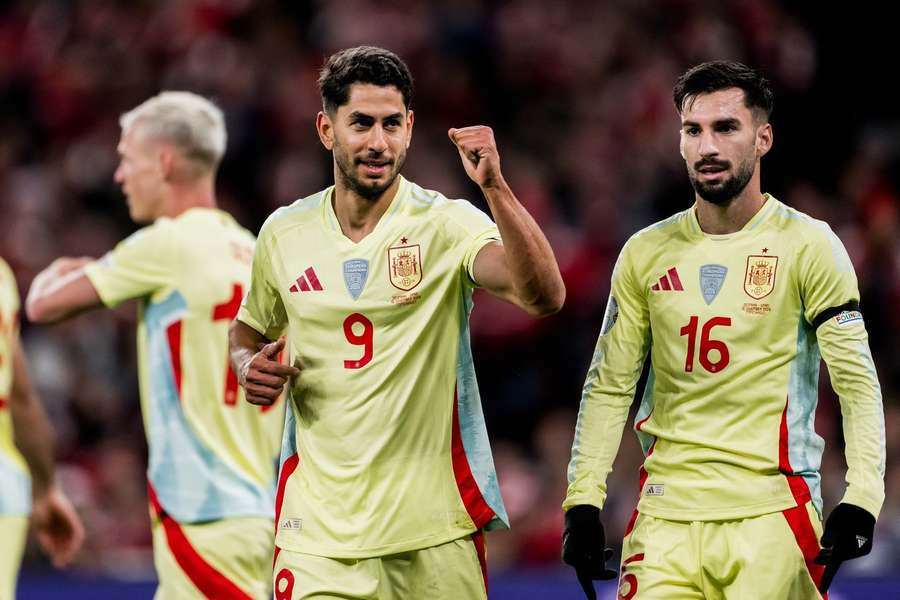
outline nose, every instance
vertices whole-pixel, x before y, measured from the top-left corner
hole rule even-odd
[[[379,154],[384,153],[387,149],[387,141],[384,129],[380,124],[377,124],[371,128],[369,137],[368,138],[368,148],[370,152]]]
[[[719,153],[716,141],[712,131],[704,131],[700,134],[700,138],[698,150],[701,157],[708,157],[715,156]]]
[[[114,180],[116,183],[121,185],[124,181],[123,167],[120,163],[116,169],[114,173]]]

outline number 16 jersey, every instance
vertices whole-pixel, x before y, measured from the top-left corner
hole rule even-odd
[[[292,551],[339,558],[373,557],[433,546],[468,535],[477,529],[505,526],[507,519],[499,491],[482,414],[469,343],[468,318],[472,308],[473,264],[479,249],[500,237],[495,223],[466,201],[454,201],[402,179],[398,191],[374,230],[357,244],[343,235],[332,206],[333,187],[276,211],[262,227],[254,256],[251,285],[237,318],[273,341],[287,328],[292,363],[302,371],[291,383],[276,509],[276,546]]]
[[[569,488],[564,507],[584,504],[603,505],[607,480],[646,354],[650,352],[651,366],[645,392],[634,425],[646,457],[641,473],[639,511],[658,518],[683,521],[740,519],[778,511],[812,500],[820,514],[819,471],[824,442],[814,429],[820,356],[824,357],[842,405],[849,483],[844,500],[877,515],[884,498],[884,429],[881,395],[858,302],[856,274],[842,244],[829,227],[767,196],[764,205],[740,231],[723,236],[702,233],[693,207],[638,233],[625,244],[614,271],[611,294],[594,357],[585,383],[569,474]]]

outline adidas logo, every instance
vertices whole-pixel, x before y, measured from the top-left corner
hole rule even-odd
[[[868,540],[866,537],[860,535],[856,535],[856,540],[858,544],[858,547],[861,548],[865,545]]]
[[[680,280],[679,276],[675,267],[668,269],[667,274],[660,277],[658,282],[651,287],[651,290],[656,291],[683,291],[683,287]]]
[[[298,277],[293,285],[288,289],[291,293],[315,291],[323,291],[323,288],[313,268],[309,267]]]

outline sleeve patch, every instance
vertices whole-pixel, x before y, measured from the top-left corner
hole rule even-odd
[[[613,328],[618,316],[618,307],[617,302],[614,296],[610,295],[603,321],[600,335],[606,335]]]
[[[851,323],[858,321],[862,321],[863,319],[861,312],[856,310],[846,310],[841,312],[834,317],[835,323],[838,327],[844,327]]]

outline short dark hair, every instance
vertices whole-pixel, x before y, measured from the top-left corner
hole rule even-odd
[[[401,92],[406,110],[410,108],[413,90],[413,81],[409,70],[405,63],[394,53],[382,48],[370,46],[360,46],[340,51],[330,56],[320,73],[318,84],[325,112],[332,113],[349,100],[350,88],[354,83],[366,83],[381,86],[394,86]]]
[[[702,63],[691,68],[678,79],[673,89],[673,101],[680,115],[683,110],[685,100],[691,100],[699,94],[710,93],[729,88],[741,88],[745,94],[745,106],[752,111],[755,109],[764,113],[766,120],[770,117],[774,104],[774,97],[768,80],[758,71],[738,62],[721,60]]]

